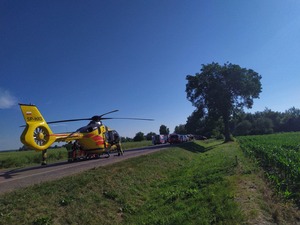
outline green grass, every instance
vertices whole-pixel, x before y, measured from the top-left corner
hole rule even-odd
[[[142,205],[136,213],[130,216],[128,220],[130,224],[220,224],[240,224],[242,221],[242,216],[234,200],[234,193],[228,178],[235,170],[236,165],[235,156],[232,152],[230,145],[222,145],[222,152],[220,152],[220,142],[215,145],[201,146],[189,143],[182,147],[190,152],[189,157],[183,161],[178,163],[174,170],[169,173],[168,179],[155,183],[147,202]],[[190,155],[191,152],[198,155]]]
[[[12,168],[21,167],[40,164],[41,162],[42,154],[41,152],[37,152],[33,150],[28,150],[30,151],[16,151],[4,152],[0,152],[0,169],[7,168]],[[47,163],[51,163],[56,162],[62,160],[67,160],[67,152],[66,148],[56,148],[52,149],[47,150]],[[122,143],[122,146],[124,150],[149,146],[153,145],[151,141],[142,141],[140,142],[128,142]]]
[[[32,150],[28,151],[20,151],[4,152],[0,152],[0,169],[5,168],[9,168],[22,167],[32,165],[40,164],[41,162],[41,152],[37,152]],[[59,160],[67,159],[67,152],[65,148],[58,148],[56,149],[49,149],[47,152],[47,162],[55,162]]]
[[[0,196],[0,224],[19,224],[21,220],[23,224],[243,224],[244,218],[236,201],[234,192],[236,187],[232,181],[239,173],[248,174],[253,168],[239,166],[238,160],[243,157],[235,143],[223,144],[219,142],[190,142],[170,149],[128,160],[109,166],[93,169],[80,174],[55,181],[33,186]]]
[[[122,143],[122,146],[124,150],[136,148],[146,147],[148,146],[152,146],[152,144],[153,146],[152,141],[148,141],[144,140],[146,141],[134,142],[126,142]]]

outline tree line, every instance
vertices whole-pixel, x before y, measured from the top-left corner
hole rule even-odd
[[[253,113],[240,111],[232,116],[229,123],[230,132],[235,136],[255,135],[270,134],[280,132],[293,132],[300,131],[300,109],[293,107],[283,112],[274,111],[267,108],[263,111]],[[174,133],[183,134],[191,134],[217,138],[224,138],[224,126],[222,120],[214,120],[207,115],[201,114],[196,110],[187,119],[186,124],[180,124],[175,127]],[[146,135],[142,132],[138,132],[134,138],[124,138],[124,141],[134,141],[151,140],[156,133],[154,132],[150,132]],[[169,129],[165,125],[161,125],[159,134],[170,134]]]
[[[229,128],[231,133],[235,136],[254,135],[269,134],[279,132],[289,132],[300,131],[300,109],[294,108],[296,107],[292,107],[284,112],[273,111],[267,108],[261,112],[249,113],[241,111],[232,115],[232,116],[229,122]],[[188,118],[186,124],[180,126],[185,128],[185,132],[194,134],[203,135],[209,137],[213,137],[222,138],[224,133],[224,126],[222,120],[214,120],[207,115],[203,115],[199,117],[199,112],[195,111]]]
[[[121,141],[124,142],[135,141],[152,140],[152,137],[156,135],[158,135],[154,132],[149,132],[149,133],[145,135],[144,133],[140,131],[141,132],[136,133],[135,137],[133,139],[131,138],[125,137],[127,138],[123,137],[122,136]],[[165,125],[161,125],[159,129],[159,134],[164,135],[168,135],[170,132],[169,128]]]
[[[202,65],[200,72],[193,75],[186,75],[187,82],[186,89],[187,98],[197,109],[187,118],[187,122],[184,127],[187,133],[198,134],[208,136],[220,137],[224,136],[225,142],[232,140],[231,134],[236,136],[243,135],[270,134],[276,132],[300,131],[300,110],[294,107],[289,109],[284,112],[276,112],[266,108],[263,112],[249,113],[244,112],[244,108],[252,108],[254,99],[258,98],[262,90],[261,80],[262,76],[253,70],[240,67],[241,66],[229,63],[220,66],[218,63],[210,63],[212,64]]]
[[[227,63],[223,65],[214,62],[202,66],[199,72],[194,75],[186,75],[186,97],[192,104],[196,108],[192,114],[187,118],[186,124],[181,124],[175,127],[174,133],[185,134],[192,134],[201,135],[209,137],[224,138],[225,142],[233,140],[232,135],[238,136],[243,135],[270,134],[276,132],[300,131],[300,110],[294,107],[289,109],[284,112],[276,112],[266,108],[263,112],[249,113],[244,112],[244,108],[252,108],[255,99],[258,98],[262,90],[261,80],[262,76],[258,73],[251,69],[243,68],[238,65]]]

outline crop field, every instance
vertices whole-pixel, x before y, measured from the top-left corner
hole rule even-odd
[[[299,205],[300,201],[300,136],[300,132],[294,132],[292,133],[284,133],[268,135],[250,136],[239,137],[238,140],[241,148],[247,156],[255,158],[259,164],[263,167],[266,172],[268,177],[275,185],[278,191],[282,193],[286,198],[290,198],[296,200]]]

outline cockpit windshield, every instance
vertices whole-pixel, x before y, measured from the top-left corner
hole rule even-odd
[[[102,125],[101,121],[98,122],[92,121],[87,125],[78,129],[77,132],[84,133],[88,133],[93,131],[97,129]]]

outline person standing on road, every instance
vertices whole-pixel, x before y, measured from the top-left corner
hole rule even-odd
[[[42,161],[41,165],[47,165],[46,158],[47,160],[47,149],[46,149],[42,151]]]

